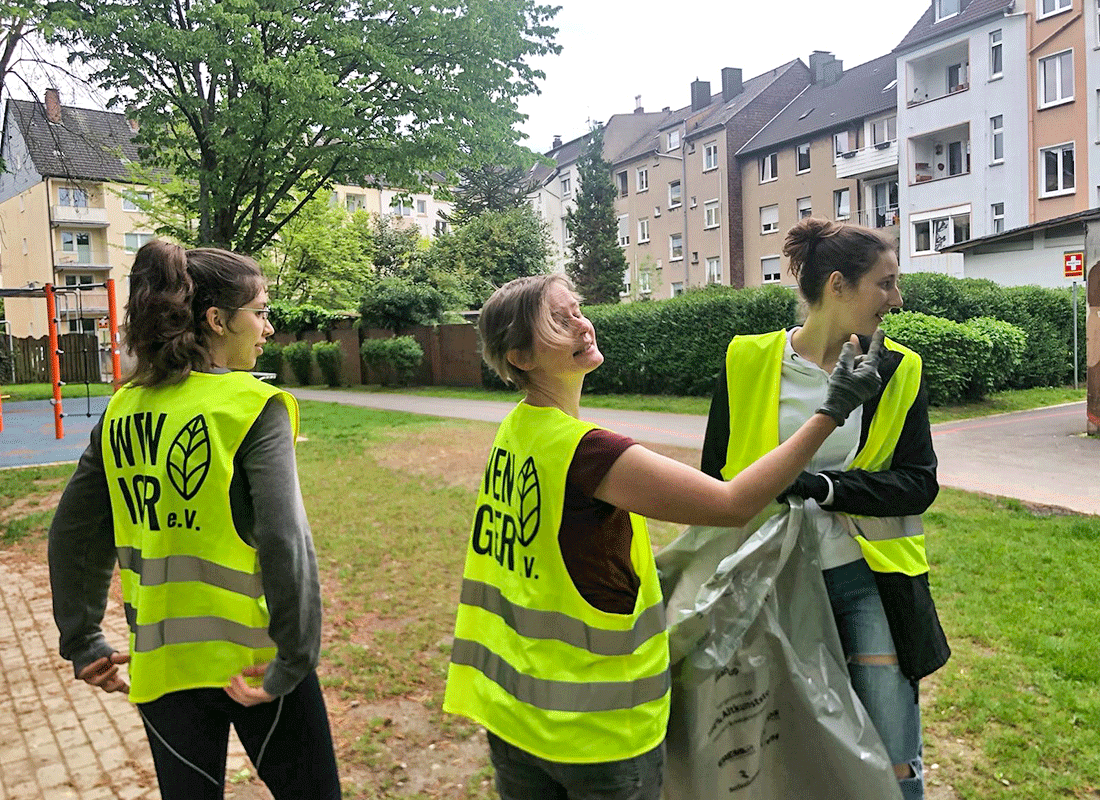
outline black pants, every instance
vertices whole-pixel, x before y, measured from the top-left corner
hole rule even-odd
[[[163,800],[221,800],[223,796],[229,729],[231,723],[260,776],[277,800],[337,800],[342,796],[326,709],[316,674],[312,671],[292,692],[272,702],[250,707],[241,706],[220,689],[194,689],[170,693],[150,702],[138,704],[148,734]]]

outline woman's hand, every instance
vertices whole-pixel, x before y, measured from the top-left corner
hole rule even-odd
[[[223,688],[233,700],[244,706],[249,707],[273,701],[275,697],[267,692],[261,687],[253,687],[248,685],[245,678],[250,677],[262,677],[266,670],[266,665],[253,665],[242,670],[241,674],[231,678],[230,685]]]
[[[854,409],[877,394],[881,384],[878,372],[878,364],[884,337],[883,330],[877,329],[873,337],[867,355],[857,358],[859,351],[858,341],[855,336],[843,346],[839,359],[829,379],[825,403],[816,411],[831,417],[840,427]]]
[[[130,655],[116,652],[107,657],[102,657],[84,667],[76,677],[92,686],[96,686],[107,692],[122,692],[128,694],[130,686],[119,674],[119,665],[129,663]]]

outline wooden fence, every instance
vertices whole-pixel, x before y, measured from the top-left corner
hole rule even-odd
[[[51,380],[48,356],[49,342],[47,335],[36,339],[32,337],[8,339],[0,338],[0,348],[8,353],[9,341],[11,345],[9,363],[2,378],[7,381],[18,383],[47,383]],[[98,383],[102,381],[98,337],[93,333],[69,333],[60,335],[59,339],[61,380],[67,383],[80,383],[87,382]]]

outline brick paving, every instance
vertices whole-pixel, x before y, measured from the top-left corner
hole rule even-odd
[[[57,630],[53,623],[47,566],[0,550],[0,798],[7,800],[161,800],[142,721],[136,709],[120,694],[107,694],[74,679],[71,665],[57,655]],[[126,645],[127,633],[122,609],[112,600],[108,606],[103,626],[109,640],[117,647]],[[252,766],[236,737],[232,735],[226,775],[231,777]],[[271,797],[261,786],[247,783],[227,787],[226,797]]]

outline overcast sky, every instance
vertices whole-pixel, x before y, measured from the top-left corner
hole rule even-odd
[[[805,64],[812,50],[830,51],[849,68],[891,52],[929,6],[931,0],[775,0],[758,4],[744,0],[682,3],[662,0],[546,0],[562,7],[555,19],[562,53],[535,62],[547,76],[541,83],[541,93],[521,100],[520,109],[530,117],[522,126],[528,148],[541,152],[548,150],[555,134],[567,141],[588,131],[588,119],[606,121],[612,114],[633,112],[636,94],[647,112],[690,104],[690,83],[697,78],[710,81],[712,92],[721,91],[720,71],[724,66],[741,68],[745,80],[799,57]]]

